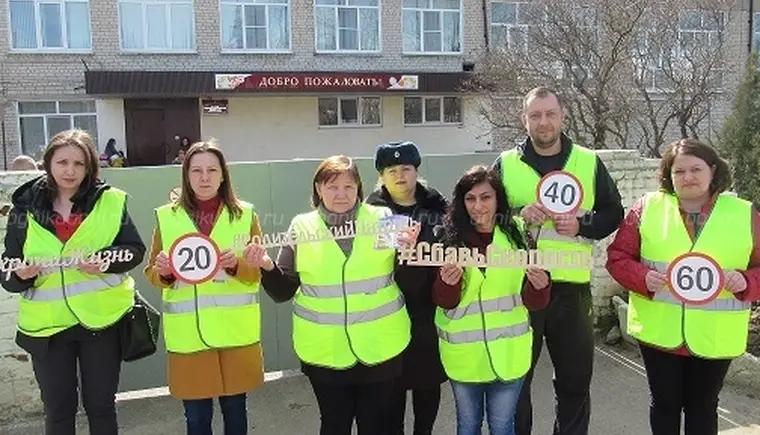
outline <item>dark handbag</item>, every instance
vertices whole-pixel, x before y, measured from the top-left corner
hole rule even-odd
[[[161,314],[143,298],[141,294],[135,291],[135,301],[131,311],[126,314],[122,320],[120,327],[120,332],[122,355],[122,360],[126,362],[136,361],[149,356],[155,353],[157,349],[157,344],[160,325]]]

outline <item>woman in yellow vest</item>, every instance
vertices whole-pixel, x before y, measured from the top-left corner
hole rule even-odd
[[[248,265],[240,255],[249,238],[260,234],[259,220],[252,205],[238,199],[233,190],[230,174],[224,155],[214,143],[200,142],[191,146],[182,165],[182,188],[179,196],[175,201],[156,209],[157,227],[154,233],[149,262],[145,269],[146,276],[154,286],[162,289],[164,334],[168,356],[168,380],[171,396],[183,400],[188,435],[212,435],[213,398],[218,398],[223,417],[226,434],[246,434],[248,429],[246,400],[247,392],[263,384],[262,350],[260,344],[259,269]],[[170,249],[176,240],[186,235],[199,233],[210,237],[220,249],[219,270],[210,280],[197,284],[191,284],[177,277],[169,263]],[[193,266],[205,267],[199,257]]]
[[[309,378],[319,406],[321,417],[320,435],[349,435],[355,418],[361,435],[386,435],[389,427],[387,419],[394,386],[393,382],[402,372],[402,353],[410,341],[410,322],[399,287],[407,280],[417,279],[415,267],[398,266],[397,250],[376,242],[377,228],[383,218],[391,214],[389,209],[363,203],[362,183],[356,162],[344,156],[334,156],[322,161],[314,175],[311,201],[315,211],[298,215],[293,219],[289,231],[294,236],[293,245],[281,247],[276,264],[272,261],[259,240],[246,247],[246,259],[263,270],[262,283],[267,293],[277,302],[286,302],[295,296],[293,307],[293,340],[296,353],[302,362],[302,370]],[[399,234],[399,243],[409,246],[415,244],[419,225]],[[336,240],[334,234],[344,237]]]
[[[527,311],[544,309],[549,303],[551,282],[547,272],[536,268],[464,267],[452,263],[441,266],[433,289],[433,298],[438,307],[435,320],[438,331],[441,358],[453,390],[457,413],[457,435],[480,435],[485,409],[490,435],[515,435],[514,414],[524,378],[531,366],[533,334]],[[527,248],[524,227],[519,219],[513,218],[502,183],[496,170],[480,165],[469,169],[456,184],[451,205],[444,220],[443,246],[473,248],[485,255],[489,245],[503,252]]]
[[[12,195],[13,207],[9,215],[3,257],[5,266],[23,260],[26,265],[10,273],[3,269],[2,284],[7,291],[20,294],[16,343],[31,355],[33,368],[45,410],[45,435],[74,435],[79,400],[78,390],[81,383],[82,399],[92,435],[116,435],[118,430],[115,402],[122,359],[119,330],[120,319],[131,310],[135,295],[134,280],[126,274],[141,263],[146,249],[127,211],[126,193],[98,180],[99,160],[91,135],[81,130],[68,130],[57,134],[51,140],[44,154],[44,174],[21,185]]]
[[[627,332],[639,341],[651,392],[650,424],[653,435],[676,435],[681,433],[681,413],[685,415],[685,435],[718,434],[718,398],[731,360],[743,354],[747,343],[750,303],[760,299],[760,216],[750,203],[726,192],[732,186],[729,166],[711,147],[693,139],[683,139],[673,143],[663,156],[660,165],[660,190],[645,195],[633,205],[608,249],[607,269],[615,280],[630,292],[627,325]],[[716,299],[700,306],[683,302],[670,291],[667,275],[668,266],[679,256],[688,252],[705,254],[715,261],[724,274],[724,284]],[[683,285],[702,282],[700,288],[707,289],[705,272],[696,277],[684,268],[676,271]]]

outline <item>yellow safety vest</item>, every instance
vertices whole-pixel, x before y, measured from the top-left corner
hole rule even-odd
[[[461,300],[455,309],[436,308],[435,322],[438,331],[441,360],[449,378],[459,382],[486,383],[494,381],[511,381],[523,377],[531,367],[532,351],[532,330],[530,326],[528,312],[521,299],[522,286],[525,270],[517,268],[486,267],[484,274],[476,267],[466,267],[462,279],[463,290]],[[505,234],[497,227],[494,231],[492,243],[502,249],[514,249]]]
[[[501,163],[502,179],[511,206],[518,208],[538,202],[536,193],[541,177],[532,167],[522,161],[520,150],[516,148],[501,153]],[[595,202],[595,179],[597,160],[595,152],[579,145],[573,144],[563,171],[569,172],[578,178],[583,190],[583,198],[576,216],[581,217],[592,210]],[[555,230],[553,221],[547,220],[539,229],[529,228],[537,242],[537,249],[544,251],[567,251],[582,252],[590,258],[593,254],[593,240],[588,239],[581,236],[570,237],[561,235]],[[590,282],[591,274],[591,269],[554,269],[550,269],[552,281],[559,282],[584,283]]]
[[[221,268],[212,279],[196,286],[176,279],[172,287],[162,291],[164,338],[168,352],[185,354],[214,349],[248,346],[260,342],[260,327],[259,283],[245,283],[229,275]],[[235,242],[249,239],[254,211],[252,204],[242,202],[243,215],[230,223],[228,209],[224,205],[209,236],[216,243],[220,250],[231,249],[241,256],[244,244]],[[187,234],[199,232],[193,221],[184,208],[168,204],[156,209],[163,249],[167,253],[176,239]]]
[[[293,312],[293,339],[296,353],[301,360],[309,364],[336,369],[350,368],[359,362],[365,365],[376,365],[399,355],[410,342],[410,320],[406,311],[403,297],[393,277],[396,251],[392,249],[375,249],[375,235],[360,234],[354,238],[351,255],[347,258],[335,240],[317,241],[298,245],[296,251],[296,267],[301,284],[294,301]],[[291,223],[297,235],[324,234],[329,230],[317,211],[296,216]],[[361,204],[357,211],[355,228],[368,228],[378,224],[381,218],[391,213],[387,208]]]
[[[134,279],[126,274],[112,274],[92,275],[78,270],[82,257],[110,247],[120,230],[126,198],[126,193],[113,187],[104,191],[91,211],[69,240],[65,243],[35,220],[30,212],[27,216],[28,223],[23,251],[24,259],[36,258],[57,261],[55,265],[43,266],[32,287],[21,294],[19,307],[18,330],[27,335],[35,337],[48,337],[78,324],[90,330],[100,330],[116,324],[132,307],[134,300]]]
[[[724,288],[716,299],[705,305],[686,305],[677,299],[668,291],[656,292],[652,300],[634,292],[630,293],[627,327],[628,333],[642,342],[668,349],[676,349],[685,344],[693,354],[707,358],[730,358],[740,356],[746,349],[751,304],[737,300],[732,293]],[[752,203],[727,194],[720,194],[708,219],[703,226],[693,246],[681,217],[678,200],[674,195],[661,192],[655,192],[645,195],[640,227],[641,241],[641,261],[656,270],[665,273],[670,262],[678,256],[687,252],[703,253],[711,257],[725,270],[746,270],[753,247],[752,222]]]

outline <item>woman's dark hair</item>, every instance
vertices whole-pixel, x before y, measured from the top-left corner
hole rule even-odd
[[[355,162],[349,157],[342,155],[338,155],[329,157],[322,161],[316,170],[313,177],[311,198],[310,202],[312,207],[316,208],[322,203],[318,193],[317,186],[329,182],[344,173],[348,173],[357,185],[357,202],[363,202],[363,191],[362,182],[358,168]]]
[[[726,160],[722,159],[718,154],[714,148],[695,139],[681,139],[671,143],[669,147],[662,157],[659,169],[660,189],[668,193],[674,193],[674,187],[671,172],[676,156],[680,154],[693,156],[699,158],[705,162],[707,166],[714,169],[713,178],[709,186],[710,195],[728,190],[732,184],[732,179],[729,165]]]
[[[497,205],[495,214],[496,224],[517,249],[527,249],[526,240],[512,217],[512,212],[504,188],[497,171],[484,165],[476,165],[465,172],[455,185],[452,201],[444,218],[444,232],[443,241],[446,246],[463,246],[468,233],[476,231],[465,205],[465,197],[468,192],[481,183],[488,183],[496,193],[496,201]]]
[[[99,159],[94,142],[90,134],[83,130],[77,129],[72,129],[60,132],[52,137],[43,155],[43,169],[46,173],[46,184],[51,194],[56,195],[58,192],[58,187],[51,172],[52,159],[58,149],[69,146],[73,146],[81,150],[84,155],[85,172],[85,176],[77,191],[77,197],[86,192],[96,184],[99,174]]]
[[[232,187],[231,179],[226,160],[222,152],[213,141],[206,141],[192,144],[186,153],[186,157],[182,164],[182,183],[181,194],[174,202],[174,207],[182,206],[189,214],[197,210],[197,202],[188,177],[191,162],[194,156],[203,153],[211,153],[215,155],[219,161],[222,174],[222,180],[218,190],[218,194],[223,204],[226,206],[230,216],[230,221],[242,217],[242,206]]]

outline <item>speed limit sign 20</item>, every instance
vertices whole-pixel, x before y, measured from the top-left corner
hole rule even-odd
[[[170,266],[174,275],[182,281],[192,284],[199,284],[212,279],[220,268],[219,257],[220,259],[220,251],[216,243],[210,238],[200,233],[191,233],[178,238],[172,245],[169,252],[169,258]]]
[[[553,213],[560,214],[574,214],[579,210],[583,200],[584,194],[581,183],[576,176],[568,172],[562,171],[553,171],[543,176],[540,181],[537,187],[537,198],[539,203]]]
[[[724,274],[717,262],[710,257],[701,253],[689,252],[678,257],[671,262],[666,274],[669,286],[675,297],[687,304],[696,305],[706,304],[718,297],[724,285]]]

